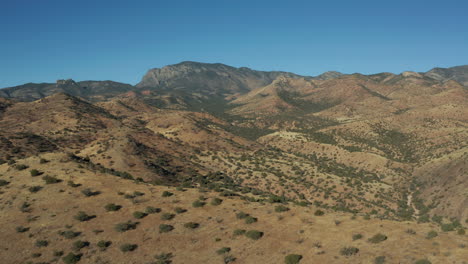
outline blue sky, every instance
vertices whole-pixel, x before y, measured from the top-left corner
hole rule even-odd
[[[435,66],[444,67],[468,64],[468,1],[421,1],[417,0],[367,1],[354,0],[338,1],[274,1],[174,0],[170,1],[68,0],[2,0],[0,4],[0,88],[31,82],[53,82],[57,79],[70,78],[77,80],[114,80],[133,84],[137,83],[148,69],[184,61],[219,62],[238,67],[244,66],[260,70],[284,70],[306,75],[316,75],[329,70],[335,70],[347,73],[374,73],[386,71],[398,73],[405,70],[426,71]]]

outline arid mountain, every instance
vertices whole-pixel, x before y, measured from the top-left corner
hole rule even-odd
[[[462,84],[463,85],[468,86],[468,65],[463,65],[465,66],[459,66],[448,68],[435,68],[423,74],[426,76],[437,80],[443,81],[454,80]]]
[[[253,202],[292,203],[333,213],[330,218],[351,214],[360,215],[366,219],[385,219],[385,224],[400,230],[403,224],[395,221],[417,221],[423,226],[439,229],[445,232],[457,231],[462,234],[468,222],[467,198],[468,182],[468,89],[463,85],[464,67],[456,67],[445,70],[433,70],[427,73],[405,72],[400,74],[384,73],[369,75],[329,72],[316,77],[305,77],[285,72],[263,72],[217,64],[185,62],[149,71],[137,86],[108,82],[88,82],[60,81],[56,84],[31,84],[0,90],[4,98],[0,98],[0,165],[10,178],[22,162],[35,166],[34,160],[43,157],[56,164],[82,171],[81,182],[86,182],[97,173],[104,178],[117,176],[148,191],[152,188],[197,188],[202,192],[209,190],[219,192],[241,205],[239,198]],[[368,253],[358,260],[314,256],[310,259],[339,263],[367,263],[377,256]],[[389,255],[389,259],[412,263],[413,259],[406,253]],[[249,253],[237,256],[241,262],[247,258],[257,259]],[[222,211],[212,211],[210,217],[219,218]],[[37,165],[40,170],[48,170],[48,165]],[[299,209],[293,213],[306,217]],[[186,260],[183,254],[175,259]],[[125,182],[114,188],[122,189]],[[144,232],[137,232],[138,236],[145,236]],[[326,224],[319,228],[332,228]]]

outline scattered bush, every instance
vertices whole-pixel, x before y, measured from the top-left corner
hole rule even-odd
[[[248,217],[250,215],[246,213],[241,211],[242,212],[237,213],[236,216],[237,219],[244,219]]]
[[[5,180],[1,179],[0,180],[0,187],[3,186],[5,186],[9,184],[9,182]]]
[[[180,207],[176,207],[175,210],[176,213],[179,214],[187,212],[187,210]]]
[[[234,256],[230,255],[226,255],[223,260],[225,264],[228,264],[235,261],[236,259]]]
[[[353,241],[358,240],[363,238],[362,234],[354,234],[352,237]]]
[[[246,232],[246,230],[241,229],[237,229],[233,231],[233,233],[235,236],[244,235]]]
[[[35,193],[41,190],[43,187],[39,186],[32,186],[27,189],[32,193]]]
[[[111,241],[102,240],[98,242],[97,245],[101,250],[104,250],[109,247],[112,243]]]
[[[189,223],[185,223],[184,226],[186,228],[191,229],[195,229],[199,227],[200,225],[198,223],[192,222],[187,222]]]
[[[465,235],[466,234],[465,229],[461,228],[459,230],[458,228],[457,234],[460,235]]]
[[[133,230],[137,228],[138,222],[127,221],[127,222],[117,224],[114,228],[117,232],[124,232],[129,230]]]
[[[175,216],[175,214],[167,213],[165,213],[161,215],[161,219],[164,220],[172,220]]]
[[[75,250],[79,250],[85,247],[87,247],[91,244],[87,241],[78,240],[73,243],[73,249]]]
[[[55,184],[60,182],[63,181],[55,177],[46,175],[47,176],[43,176],[42,178],[45,182],[47,184]]]
[[[78,237],[81,233],[82,232],[77,232],[70,230],[66,230],[68,231],[60,231],[59,234],[60,235],[64,237],[64,238],[71,239]]]
[[[15,168],[18,170],[24,170],[28,168],[29,168],[29,166],[22,164],[18,164],[14,166],[16,167]]]
[[[275,207],[275,212],[283,212],[291,210],[287,207],[283,205],[279,205]]]
[[[222,199],[215,197],[216,198],[212,198],[210,204],[214,206],[220,205],[223,201]]]
[[[95,196],[100,194],[100,192],[98,191],[93,191],[89,188],[87,188],[81,191],[83,195],[84,194],[87,197]]]
[[[65,264],[74,264],[80,261],[82,256],[82,254],[78,254],[70,253],[69,254],[62,258],[62,259]]]
[[[247,224],[251,224],[256,222],[259,220],[256,218],[251,216],[247,216],[245,219],[245,223]]]
[[[411,235],[415,235],[416,233],[417,232],[412,229],[407,229],[406,232],[407,233]]]
[[[35,244],[37,248],[38,247],[47,247],[49,244],[50,243],[46,240],[37,240]]]
[[[417,260],[414,264],[431,264],[431,262],[429,260],[425,259],[419,259],[421,260]]]
[[[160,224],[159,227],[159,233],[166,233],[171,231],[175,228],[171,225],[164,224]]]
[[[145,213],[150,214],[160,213],[161,211],[161,209],[160,208],[156,208],[151,206],[148,206],[147,208],[146,206]]]
[[[297,264],[301,261],[302,257],[302,255],[294,254],[290,254],[285,257],[285,264]]]
[[[219,255],[226,254],[224,253],[229,253],[231,250],[232,249],[228,247],[224,247],[222,248],[217,250],[216,253]]]
[[[138,245],[134,244],[130,244],[126,243],[127,244],[124,244],[120,246],[120,250],[123,252],[129,252],[133,251],[137,249]]]
[[[53,254],[53,256],[58,257],[59,257],[63,256],[64,252],[62,251],[54,251]]]
[[[379,233],[377,234],[372,237],[368,239],[368,242],[373,243],[379,243],[384,241],[387,240],[387,236],[383,234]]]
[[[173,193],[168,191],[164,191],[162,194],[162,197],[169,197],[173,195]]]
[[[40,172],[40,171],[36,169],[32,169],[31,171],[30,169],[30,175],[33,177],[38,176],[42,174],[42,172]]]
[[[68,181],[67,184],[67,185],[73,188],[75,188],[81,186],[81,184],[77,184],[72,181]]]
[[[192,206],[196,208],[203,207],[206,203],[202,201],[198,200],[197,200],[193,202],[192,205]]]
[[[375,264],[384,264],[386,260],[386,257],[384,256],[379,256],[375,258],[374,263]]]
[[[19,227],[16,227],[16,232],[21,233],[23,233],[29,231],[30,228],[21,226],[17,226]]]
[[[172,253],[162,253],[158,255],[155,255],[155,259],[157,260],[156,264],[171,264],[172,262],[171,260],[173,256]]]
[[[251,239],[256,240],[260,239],[263,235],[263,232],[255,230],[250,230],[245,233],[245,236]]]
[[[431,239],[437,237],[438,235],[439,234],[435,231],[433,230],[429,232],[428,232],[426,236],[427,239]]]
[[[345,247],[340,250],[340,254],[344,256],[351,256],[357,254],[359,251],[359,249],[354,247]]]
[[[74,216],[74,220],[75,219],[82,222],[91,220],[92,219],[96,217],[95,215],[89,215],[87,214],[83,211],[79,211],[77,215]]]
[[[133,214],[133,216],[137,219],[141,219],[147,216],[147,214],[143,212],[139,211],[135,211]]]
[[[112,203],[108,203],[110,204],[105,205],[105,207],[104,207],[106,211],[117,211],[121,209],[122,207],[122,206]]]
[[[320,210],[316,210],[314,213],[315,216],[323,216],[325,214],[324,211]]]

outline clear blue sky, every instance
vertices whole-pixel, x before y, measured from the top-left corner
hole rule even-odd
[[[135,84],[148,69],[187,60],[206,62],[219,62],[239,67],[244,66],[261,70],[284,70],[306,75],[316,75],[329,70],[335,70],[347,73],[374,73],[386,71],[398,73],[405,70],[426,71],[435,66],[445,67],[468,64],[468,1],[399,0],[385,1],[374,0],[310,1],[200,0],[133,1],[81,0],[0,0],[0,88],[30,82],[53,82],[57,79],[70,78],[77,80],[112,80]]]

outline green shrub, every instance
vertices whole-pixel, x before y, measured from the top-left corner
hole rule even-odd
[[[294,254],[290,254],[285,257],[285,264],[297,264],[301,261],[302,257],[302,255]]]
[[[134,244],[131,244],[127,243],[125,244],[124,244],[120,246],[120,250],[123,252],[129,252],[133,251],[137,249],[138,245]]]
[[[157,260],[156,264],[171,264],[172,262],[171,260],[173,256],[172,253],[162,253],[158,255],[155,255],[155,259]]]
[[[358,240],[363,238],[362,234],[354,234],[352,237],[353,241]]]
[[[47,184],[54,184],[59,183],[63,180],[61,180],[55,177],[46,175],[47,176],[43,176],[42,178],[45,182]]]
[[[374,264],[384,264],[386,260],[386,257],[384,256],[379,256],[374,259]]]
[[[225,264],[228,264],[235,261],[236,259],[234,256],[230,255],[226,255],[223,260]]]
[[[133,230],[137,228],[138,222],[127,221],[127,222],[117,224],[114,228],[117,232],[126,232],[124,231]]]
[[[275,212],[285,212],[290,210],[289,208],[283,205],[279,205],[275,207]]]
[[[30,228],[21,226],[17,226],[19,227],[16,227],[16,232],[21,233],[23,233],[29,231]]]
[[[379,233],[377,234],[372,237],[368,239],[368,242],[373,243],[379,243],[384,241],[387,240],[387,236],[383,234]]]
[[[175,216],[175,214],[167,213],[165,213],[161,215],[161,219],[164,220],[172,220]]]
[[[465,235],[466,234],[465,229],[461,228],[459,230],[458,228],[457,234],[460,235]]]
[[[110,204],[105,205],[105,207],[104,207],[106,211],[117,211],[121,209],[122,207],[122,206],[112,203],[108,203]]]
[[[263,232],[255,230],[250,230],[245,233],[245,236],[251,239],[256,240],[260,239],[263,235]]]
[[[246,232],[246,230],[241,229],[237,229],[233,231],[233,233],[235,236],[244,235]]]
[[[316,210],[314,213],[315,216],[323,216],[325,214],[324,211],[320,210]]]
[[[30,175],[33,177],[38,176],[42,174],[42,172],[41,172],[36,169],[32,169],[31,171],[30,169]]]
[[[76,232],[71,230],[67,230],[65,231],[59,231],[59,235],[63,236],[64,238],[71,239],[78,237],[81,233],[82,232]]]
[[[256,218],[251,216],[247,216],[245,219],[245,223],[247,224],[251,224],[256,222],[259,220]]]
[[[87,247],[91,244],[87,241],[78,240],[73,243],[73,249],[75,250],[79,250],[85,247]]]
[[[75,264],[79,262],[81,260],[82,254],[78,254],[70,253],[69,254],[63,257],[62,259],[65,264]]]
[[[143,212],[139,211],[135,211],[133,214],[133,216],[137,219],[141,219],[147,216],[147,214]]]
[[[44,164],[48,162],[49,162],[49,161],[43,158],[41,158],[39,162],[40,164]]]
[[[9,184],[9,182],[5,180],[1,179],[0,180],[0,187],[3,186],[5,186]]]
[[[180,207],[176,207],[175,210],[176,213],[179,214],[187,212],[187,210]]]
[[[357,254],[359,251],[359,249],[354,247],[345,247],[340,250],[340,254],[344,256],[351,256]]]
[[[192,206],[196,208],[203,207],[206,203],[202,201],[198,200],[197,200],[193,202],[192,205]]]
[[[79,211],[77,215],[74,216],[74,220],[75,219],[82,222],[91,220],[92,219],[96,217],[95,215],[89,215],[87,214],[83,211]]]
[[[428,232],[426,236],[427,239],[431,239],[437,237],[438,235],[439,234],[435,231],[433,230],[429,232]]]
[[[189,223],[185,223],[184,226],[186,228],[191,229],[195,229],[199,227],[200,225],[198,223],[192,222],[187,222]]]
[[[29,168],[29,166],[22,164],[18,164],[14,166],[16,167],[15,168],[18,170],[24,170],[28,168]]]
[[[224,253],[229,253],[231,250],[232,249],[228,247],[224,247],[222,248],[217,250],[216,253],[219,255],[226,254]]]
[[[441,230],[444,232],[448,232],[453,231],[455,230],[455,226],[451,223],[447,224],[442,224],[441,226]]]
[[[41,186],[32,186],[27,189],[32,193],[35,193],[39,191],[44,187]]]
[[[81,184],[77,184],[70,180],[70,181],[67,182],[67,185],[73,188],[77,188],[77,187],[81,186]]]
[[[237,213],[236,216],[237,219],[244,219],[248,217],[250,215],[246,213],[241,211],[242,212]]]
[[[156,208],[151,206],[148,206],[147,208],[146,206],[145,213],[150,214],[160,213],[161,211],[161,209],[160,208]]]
[[[62,251],[54,251],[53,254],[53,256],[58,257],[59,257],[63,256],[64,252]]]
[[[111,241],[101,240],[97,243],[97,246],[102,250],[104,250],[109,247],[112,243]]]
[[[35,244],[37,248],[38,247],[47,247],[49,244],[50,243],[46,240],[37,240]]]
[[[85,188],[87,189],[84,189],[81,191],[83,195],[84,194],[87,197],[95,196],[100,194],[100,192],[98,191],[93,191],[89,188]]]
[[[212,198],[210,204],[214,206],[216,206],[220,205],[223,201],[222,199],[215,197],[216,198]]]
[[[162,194],[162,197],[169,197],[173,195],[173,193],[168,191],[164,191]]]
[[[175,228],[171,225],[165,224],[160,224],[159,227],[159,233],[166,233],[171,231]]]

